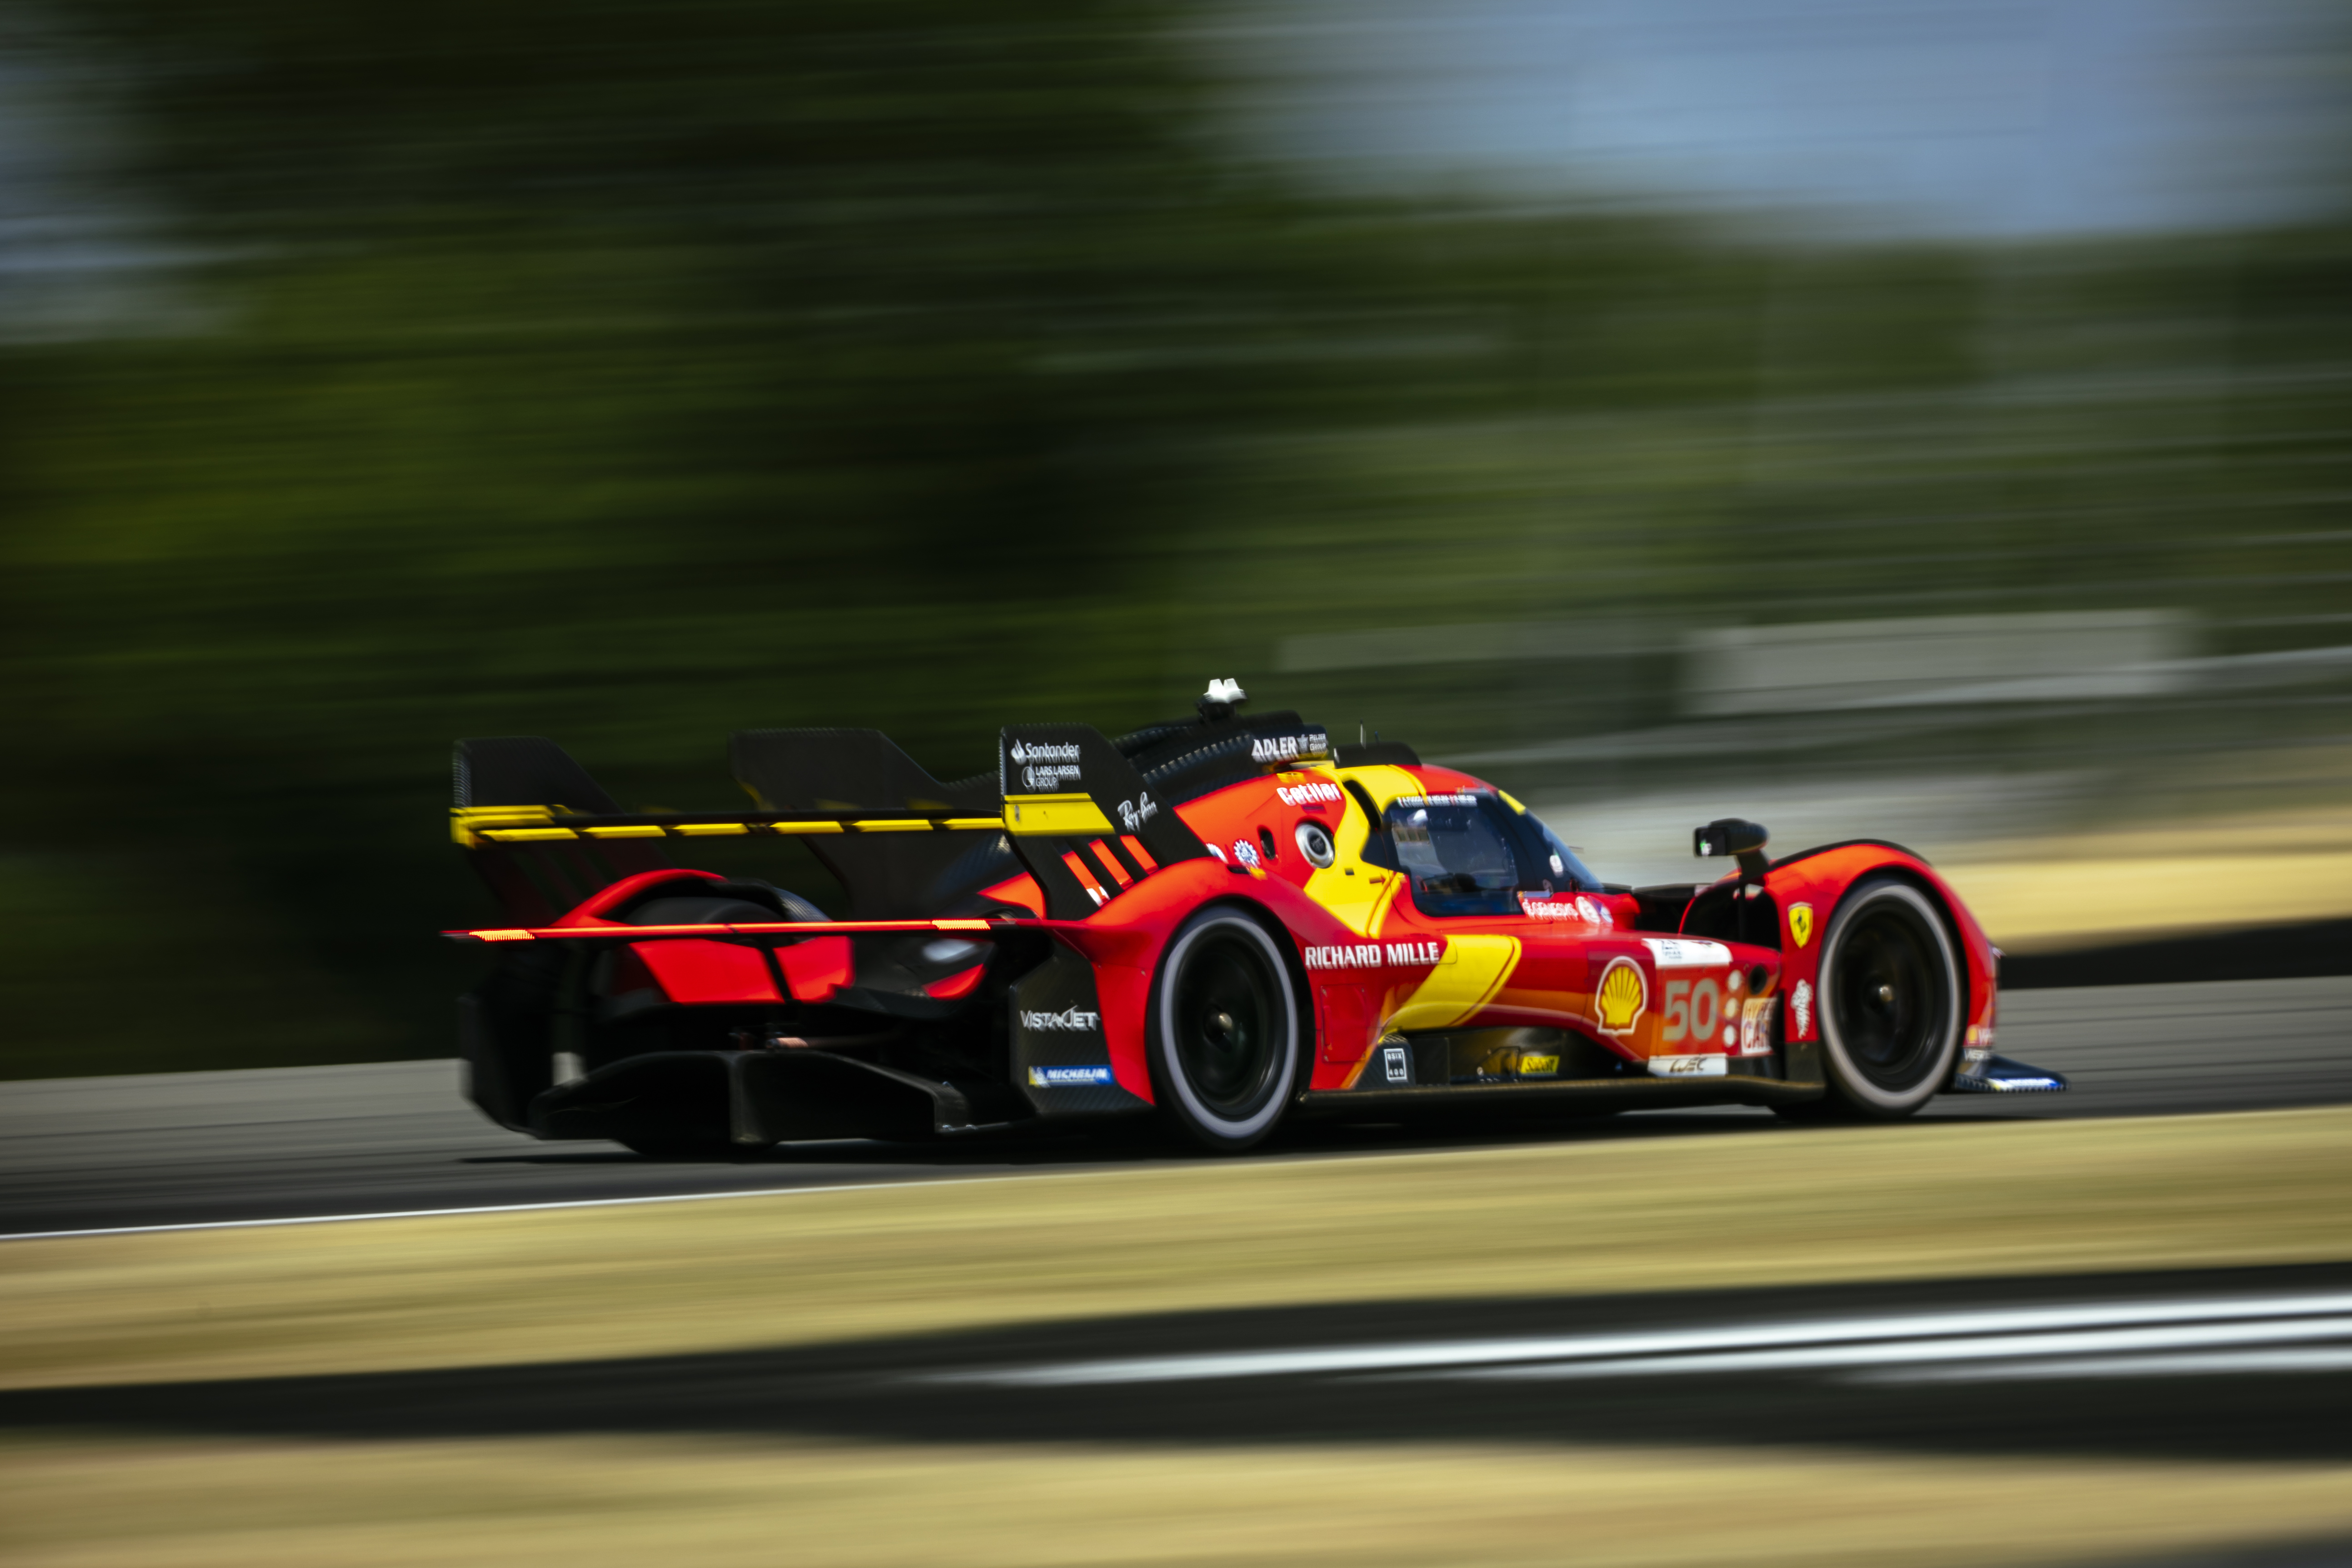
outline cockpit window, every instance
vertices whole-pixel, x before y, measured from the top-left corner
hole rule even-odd
[[[1519,812],[1514,817],[1532,858],[1537,862],[1521,885],[1534,891],[1540,885],[1551,891],[1601,892],[1603,884],[1580,862],[1575,853],[1532,812]]]
[[[1507,837],[1483,805],[1481,795],[1465,794],[1401,797],[1390,804],[1383,818],[1402,871],[1410,879],[1414,903],[1424,913],[1444,917],[1518,913],[1519,865]]]

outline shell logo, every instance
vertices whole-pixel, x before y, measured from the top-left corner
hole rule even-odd
[[[1814,912],[1811,903],[1797,903],[1790,906],[1788,912],[1790,931],[1796,946],[1801,949],[1808,944],[1814,929]]]
[[[1601,1031],[1612,1036],[1624,1034],[1634,1027],[1647,1005],[1647,984],[1639,967],[1629,958],[1622,956],[1613,959],[1604,971],[1595,994]]]

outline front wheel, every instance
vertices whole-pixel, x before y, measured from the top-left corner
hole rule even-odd
[[[1940,1089],[1951,1073],[1960,1037],[1966,987],[1958,956],[1939,912],[1926,894],[1906,881],[1882,880],[1859,885],[1841,904],[1824,936],[1817,997],[1831,1106],[1853,1118],[1885,1121],[1912,1115]]]
[[[1153,990],[1150,1025],[1150,1063],[1156,1096],[1166,1117],[1192,1141],[1215,1152],[1236,1152],[1259,1143],[1273,1131],[1292,1096],[1298,1065],[1297,1005],[1290,973],[1274,938],[1257,922],[1232,909],[1212,909],[1194,916],[1176,934],[1161,961]]]

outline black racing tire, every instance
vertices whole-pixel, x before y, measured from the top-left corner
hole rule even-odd
[[[1828,1093],[1824,1100],[1790,1107],[1793,1120],[1838,1119],[1883,1121],[1911,1117],[1949,1081],[1959,1046],[1967,989],[1959,955],[1939,909],[1926,892],[1908,881],[1883,878],[1857,884],[1839,905],[1824,933],[1816,997]]]
[[[1295,1094],[1302,1051],[1297,994],[1281,947],[1265,926],[1233,907],[1213,907],[1197,913],[1181,927],[1164,951],[1152,988],[1148,1023],[1149,1058],[1155,1094],[1164,1118],[1195,1145],[1219,1154],[1239,1152],[1258,1144],[1274,1131]]]

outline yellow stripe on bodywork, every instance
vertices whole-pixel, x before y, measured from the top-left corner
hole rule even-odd
[[[1000,817],[976,816],[940,819],[903,816],[880,816],[844,822],[833,818],[771,821],[714,819],[632,824],[603,823],[585,814],[572,814],[559,806],[531,805],[457,808],[452,815],[452,838],[461,846],[581,839],[613,840],[772,835],[793,836],[857,833],[1002,830],[1007,824]],[[1066,831],[1108,832],[1108,826],[1098,810],[1087,804],[1080,822]],[[1048,797],[1056,805],[1065,798],[1085,803],[1087,797]]]
[[[1335,860],[1330,867],[1312,872],[1304,887],[1308,896],[1358,935],[1377,938],[1403,878],[1368,864],[1360,857],[1373,826],[1351,792],[1342,794],[1341,816],[1333,832]],[[1422,788],[1418,781],[1400,768],[1379,766],[1339,770],[1328,766],[1304,770],[1326,777],[1360,783],[1379,805]]]
[[[553,809],[543,805],[455,809],[452,814],[452,841],[470,847],[487,829],[502,827],[509,829],[536,825],[547,825],[553,821]]]
[[[1511,976],[1522,948],[1519,939],[1505,935],[1473,934],[1448,936],[1444,957],[1392,1017],[1383,1023],[1389,1030],[1444,1029],[1465,1022],[1489,1003]]]
[[[1384,810],[1389,804],[1401,796],[1423,795],[1430,786],[1402,767],[1380,765],[1348,768],[1338,771],[1341,781],[1358,783],[1370,794],[1376,806]]]
[[[1004,826],[1015,835],[1105,835],[1114,831],[1108,818],[1089,795],[1079,794],[1011,796],[1006,798]]]

